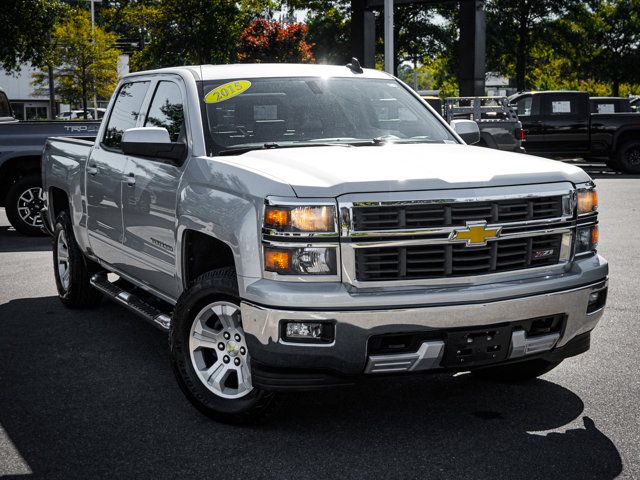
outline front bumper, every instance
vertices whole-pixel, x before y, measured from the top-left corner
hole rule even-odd
[[[505,295],[500,299],[500,286],[495,286],[491,300],[465,302],[465,296],[458,296],[458,302],[446,304],[431,302],[430,294],[424,294],[422,306],[382,307],[373,305],[368,308],[326,308],[330,303],[322,303],[322,298],[313,299],[325,308],[304,308],[295,309],[262,306],[245,300],[241,305],[243,324],[252,358],[257,368],[286,372],[323,372],[350,377],[376,372],[372,365],[372,354],[368,351],[369,339],[373,336],[409,333],[413,334],[438,333],[446,340],[447,333],[455,330],[480,328],[488,326],[513,326],[507,360],[521,360],[540,353],[559,352],[573,340],[585,335],[593,329],[603,314],[603,305],[593,312],[587,313],[590,294],[607,289],[607,263],[598,256],[600,279],[562,289],[514,297]],[[285,321],[332,322],[335,326],[335,341],[328,344],[288,343],[280,338],[281,324]],[[563,315],[563,325],[553,338],[532,340],[532,347],[527,351],[519,326],[524,320],[554,315]],[[428,350],[429,361],[422,361],[416,370],[439,371],[442,352],[438,358],[436,345],[426,346],[422,350]],[[369,301],[384,300],[384,296],[370,296]],[[540,278],[538,283],[549,286],[554,283]],[[311,387],[314,382],[307,380],[301,381]],[[318,376],[318,383],[325,382]],[[433,297],[438,299],[438,292]]]

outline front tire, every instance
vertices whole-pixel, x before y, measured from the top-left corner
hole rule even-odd
[[[96,306],[101,302],[102,294],[90,284],[90,277],[98,267],[86,258],[78,246],[74,236],[70,218],[68,212],[62,210],[56,219],[52,244],[53,250],[54,275],[60,300],[66,307],[74,309],[91,308]]]
[[[505,383],[518,383],[530,381],[550,371],[559,365],[562,361],[548,361],[541,359],[536,359],[500,366],[496,366],[475,370],[474,373],[477,377],[487,380]]]
[[[615,165],[619,171],[630,174],[640,174],[640,141],[633,140],[623,144],[617,152]]]
[[[40,211],[45,205],[40,175],[27,175],[17,180],[8,190],[5,205],[6,214],[9,221],[16,231],[24,235],[31,236],[39,236],[44,235],[42,228],[42,221],[40,217]]]
[[[170,335],[170,342],[172,365],[180,387],[189,400],[199,411],[216,420],[228,423],[246,423],[254,420],[265,412],[272,399],[272,395],[253,386],[251,380],[250,358],[242,325],[236,275],[234,268],[224,268],[208,272],[196,279],[192,285],[179,299],[174,312]]]

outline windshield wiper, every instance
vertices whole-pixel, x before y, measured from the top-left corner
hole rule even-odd
[[[272,142],[261,144],[249,144],[242,146],[228,148],[218,152],[218,156],[240,155],[250,151],[276,149],[309,147],[326,146],[350,146],[350,144],[333,142],[333,143],[324,142],[322,143],[318,142],[310,143],[292,143],[280,144]]]

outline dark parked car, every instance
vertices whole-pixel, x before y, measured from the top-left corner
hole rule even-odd
[[[636,113],[590,113],[590,101],[588,93],[572,91],[522,92],[510,97],[510,102],[516,106],[518,117],[522,123],[525,133],[524,148],[529,153],[555,158],[565,158],[578,157],[604,160],[612,169],[635,174],[640,173],[640,116]]]
[[[65,121],[17,121],[13,116],[5,93],[0,89],[0,207],[5,207],[7,217],[12,226],[19,232],[26,235],[36,235],[41,233],[40,209],[44,206],[44,202],[41,184],[41,156],[47,137],[57,136],[89,139],[94,138],[100,125],[98,121],[71,120]]]

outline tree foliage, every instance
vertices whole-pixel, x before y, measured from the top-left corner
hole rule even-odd
[[[141,50],[132,55],[130,65],[133,70],[192,64],[222,64],[232,62],[235,56],[236,43],[243,26],[244,15],[238,3],[231,0],[163,0],[156,5],[146,5],[147,12],[137,22],[141,29],[144,21],[146,42]]]
[[[271,63],[310,63],[316,60],[306,39],[308,28],[305,24],[284,22],[262,19],[256,19],[241,33],[237,57],[240,62]]]
[[[46,65],[48,57],[51,31],[56,23],[66,11],[66,6],[59,0],[3,0],[0,9],[0,25],[2,25],[2,33],[0,37],[0,66],[7,71],[16,71],[23,63],[30,63],[38,67]]]
[[[121,52],[114,46],[117,38],[116,34],[108,33],[96,26],[93,35],[89,15],[86,11],[76,11],[55,27],[52,36],[51,60],[54,66],[54,76],[56,80],[56,93],[64,102],[72,104],[81,104],[86,111],[88,99],[94,97],[109,98],[117,82],[117,61]],[[48,84],[47,67],[42,71],[34,76],[34,84],[41,93],[48,93]]]

